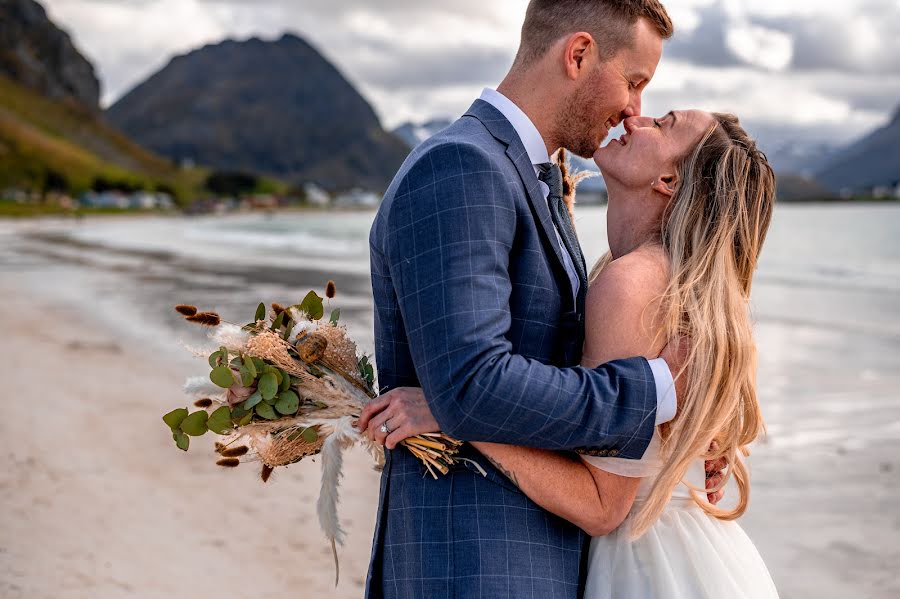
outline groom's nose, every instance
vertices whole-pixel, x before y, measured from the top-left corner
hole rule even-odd
[[[641,89],[632,90],[628,105],[623,112],[626,117],[641,116]]]

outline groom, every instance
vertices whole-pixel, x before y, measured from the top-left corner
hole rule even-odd
[[[373,224],[370,239],[377,361],[381,392],[400,387],[422,387],[428,402],[420,411],[422,419],[433,415],[442,430],[454,437],[638,459],[643,455],[656,425],[673,419],[676,409],[672,376],[664,360],[625,359],[588,369],[580,367],[588,270],[560,195],[558,166],[550,165],[549,154],[562,146],[582,156],[591,156],[611,129],[627,116],[640,114],[641,93],[652,77],[673,24],[658,0],[532,0],[528,7],[516,60],[497,91],[486,90],[459,121],[415,149],[395,176]],[[462,456],[478,461],[488,470],[485,478],[468,461],[437,480],[425,476],[423,465],[406,450],[387,451],[367,591],[368,598],[496,597],[577,598],[582,590],[587,537],[581,530],[539,508],[473,449],[466,445]],[[360,424],[364,427],[377,406],[365,411]]]

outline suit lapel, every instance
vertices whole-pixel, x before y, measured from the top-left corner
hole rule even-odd
[[[561,247],[546,199],[543,195],[532,165],[522,141],[508,120],[495,108],[481,99],[475,101],[464,116],[470,116],[480,120],[492,135],[507,146],[506,153],[518,172],[540,229],[543,233],[546,243],[552,250],[558,272],[563,275],[567,288],[571,288],[562,252],[567,250]]]

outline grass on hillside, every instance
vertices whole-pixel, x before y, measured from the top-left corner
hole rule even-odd
[[[79,194],[90,189],[95,179],[99,178],[151,190],[163,185],[174,190],[178,202],[183,205],[196,198],[209,194],[203,187],[209,171],[203,168],[181,169],[166,159],[155,155],[139,146],[106,123],[100,115],[72,101],[48,99],[0,75],[0,189],[11,188],[40,191],[44,189],[50,171],[64,177],[70,193]],[[287,187],[283,182],[264,177],[259,184],[260,192],[284,192]]]

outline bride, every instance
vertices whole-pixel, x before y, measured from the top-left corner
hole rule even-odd
[[[735,520],[747,510],[750,477],[744,460],[748,446],[764,429],[755,384],[756,356],[748,307],[752,278],[773,210],[775,178],[765,158],[732,115],[690,111],[672,111],[662,118],[630,117],[624,121],[626,133],[597,151],[594,157],[606,181],[609,197],[607,224],[610,251],[592,270],[586,310],[586,339],[582,365],[591,368],[614,359],[638,355],[654,359],[669,343],[680,347],[683,360],[680,376],[686,379],[675,420],[659,428],[641,461],[585,455],[575,460],[565,454],[538,449],[478,442],[472,444],[539,505],[592,534],[585,597],[589,599],[632,597],[689,599],[721,597],[763,599],[778,596],[762,558]],[[706,500],[704,461],[722,458],[728,464],[723,484],[734,479],[736,506],[721,510]],[[405,421],[400,405],[390,411],[393,430]],[[430,430],[404,429],[409,435],[434,431]]]

